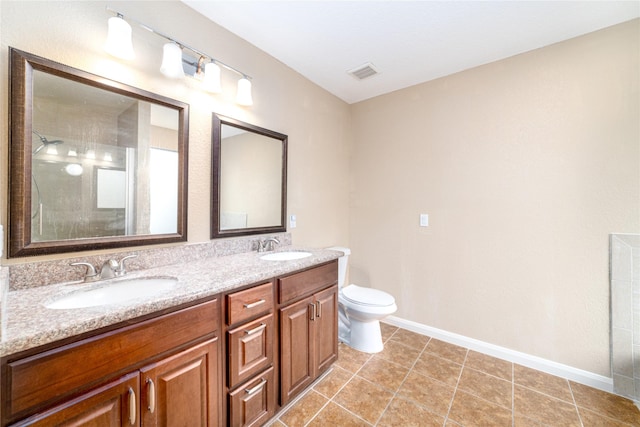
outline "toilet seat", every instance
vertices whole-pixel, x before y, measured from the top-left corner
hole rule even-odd
[[[370,288],[363,287],[352,284],[342,289],[342,295],[344,299],[354,304],[372,307],[386,307],[394,305],[395,301],[394,297],[387,293],[386,292]]]

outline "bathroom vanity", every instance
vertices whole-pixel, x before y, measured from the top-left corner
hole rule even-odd
[[[156,300],[117,310],[112,308],[108,316],[102,310],[78,310],[80,320],[89,311],[97,313],[93,319],[87,321],[83,331],[63,338],[50,340],[47,331],[33,333],[31,347],[21,338],[2,346],[1,425],[72,425],[127,426],[168,425],[211,426],[259,426],[269,420],[289,401],[304,390],[337,359],[337,251],[318,251],[306,260],[277,262],[262,261],[255,253],[234,255],[191,264],[188,272],[176,275],[181,285],[167,301]],[[53,315],[50,310],[38,308],[34,316],[51,315],[50,324],[54,325],[75,310],[60,310]],[[205,272],[216,269],[216,277],[225,277],[224,265],[228,273],[235,272],[226,281],[204,284]],[[122,312],[128,310],[136,316],[124,320]],[[161,269],[155,269],[153,274],[165,274]],[[108,325],[110,316],[119,320]]]

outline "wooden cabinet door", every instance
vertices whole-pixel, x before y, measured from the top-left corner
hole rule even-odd
[[[337,285],[315,294],[316,315],[314,321],[315,355],[314,365],[316,377],[331,366],[338,356],[338,339],[337,335],[338,327],[338,294]]]
[[[311,316],[315,316],[315,307],[312,296],[284,308],[280,309],[281,367],[280,375],[281,381],[281,392],[280,399],[282,406],[314,380],[312,360],[313,345]]]
[[[140,417],[137,410],[139,391],[139,374],[135,372],[105,385],[42,413],[19,422],[12,426],[31,426],[46,427],[50,426],[69,427],[140,427]]]
[[[272,417],[275,411],[275,395],[274,368],[271,367],[263,373],[255,378],[245,383],[236,390],[229,394],[229,425],[233,427],[250,427],[263,425],[268,420]]]
[[[248,323],[228,332],[228,344],[227,349],[228,355],[228,384],[229,388],[233,388],[271,365],[273,361],[273,313]]]
[[[219,344],[218,339],[214,338],[184,351],[141,369],[141,397],[140,408],[143,427],[158,426],[168,427],[177,426],[201,427],[210,426],[215,426],[219,425],[218,366],[218,358]]]

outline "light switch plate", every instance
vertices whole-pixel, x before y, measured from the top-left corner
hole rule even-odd
[[[425,227],[429,226],[429,219],[428,214],[420,214],[420,222],[419,222],[421,227]]]
[[[290,215],[290,228],[296,228],[297,224],[297,218],[295,214],[291,214],[293,215]]]

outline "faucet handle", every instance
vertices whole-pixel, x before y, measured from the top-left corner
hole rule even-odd
[[[119,263],[116,271],[118,275],[122,275],[126,274],[125,261],[129,259],[137,257],[137,256],[138,255],[134,254],[132,255],[126,256],[121,259]]]
[[[95,268],[92,264],[84,262],[75,262],[77,263],[72,263],[69,265],[74,266],[85,266],[86,268],[84,279],[85,282],[94,281],[98,279],[99,278]]]

